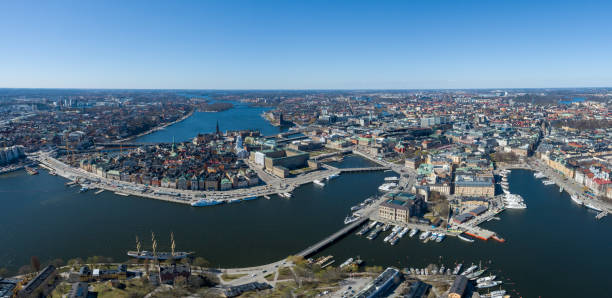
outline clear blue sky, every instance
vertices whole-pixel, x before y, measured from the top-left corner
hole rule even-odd
[[[222,89],[450,88],[612,86],[612,1],[468,1],[464,0],[346,1],[112,1],[108,0],[48,1],[0,1],[0,87],[103,88],[161,88]]]

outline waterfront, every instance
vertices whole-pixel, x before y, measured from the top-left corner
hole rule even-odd
[[[245,103],[231,101],[234,107],[228,110],[219,112],[200,112],[196,111],[192,116],[182,121],[150,134],[134,139],[133,142],[143,142],[147,143],[166,142],[173,142],[173,137],[176,142],[189,141],[199,133],[210,133],[215,131],[218,120],[221,131],[231,130],[254,129],[259,130],[264,135],[272,135],[286,130],[286,128],[272,126],[261,114],[271,108],[265,107],[252,107]]]
[[[85,257],[96,255],[110,256],[119,261],[127,259],[125,252],[129,249],[134,249],[136,234],[143,240],[144,250],[150,245],[150,234],[152,230],[158,235],[159,249],[169,249],[169,234],[174,231],[178,250],[191,250],[211,261],[214,266],[235,267],[259,265],[275,261],[302,250],[341,228],[349,207],[375,193],[377,187],[389,173],[381,172],[346,174],[332,180],[323,188],[309,184],[297,188],[290,200],[274,196],[269,200],[261,198],[253,201],[202,208],[197,208],[155,200],[121,196],[108,192],[95,195],[93,191],[79,194],[78,189],[64,186],[66,180],[43,171],[38,176],[30,176],[22,171],[0,176],[1,202],[6,209],[12,211],[0,217],[0,243],[11,243],[0,250],[0,267],[9,267],[12,271],[29,262],[30,256],[35,255],[42,259]],[[349,166],[368,166],[370,162],[358,158],[346,160]],[[325,217],[320,217],[321,210],[325,210]]]
[[[323,250],[319,255],[334,255],[338,262],[359,255],[368,265],[393,265],[399,267],[423,267],[431,263],[450,265],[460,261],[465,265],[482,261],[483,266],[495,269],[504,280],[503,288],[516,290],[524,297],[580,297],[603,296],[608,279],[607,271],[612,265],[612,258],[607,257],[612,241],[610,234],[612,222],[608,216],[600,220],[595,219],[596,212],[587,209],[573,203],[566,192],[560,193],[557,186],[546,186],[534,178],[531,171],[515,170],[509,176],[510,192],[519,194],[525,198],[528,208],[524,210],[507,210],[500,214],[501,221],[484,222],[483,227],[500,233],[507,240],[504,244],[493,241],[485,242],[478,240],[473,243],[464,242],[454,237],[449,237],[441,243],[430,242],[425,244],[415,238],[404,237],[397,245],[391,246],[383,242],[384,234],[372,241],[352,234],[327,249]]]

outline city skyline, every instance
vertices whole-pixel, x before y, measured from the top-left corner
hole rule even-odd
[[[4,3],[0,15],[0,31],[6,45],[0,49],[0,61],[4,71],[0,72],[0,88],[157,89],[303,90],[308,89],[464,89],[604,87],[612,85],[611,58],[612,42],[604,38],[612,33],[605,14],[611,8],[609,3],[599,2],[580,3],[572,1],[529,3],[525,2],[501,3],[460,2],[411,3],[321,2],[296,3],[274,2],[184,2],[180,4],[155,2],[103,3],[57,2],[32,2]]]

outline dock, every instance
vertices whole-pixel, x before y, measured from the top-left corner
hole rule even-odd
[[[104,189],[100,189],[94,193],[96,195],[101,193],[105,191]]]
[[[599,219],[597,220],[601,219],[607,215],[608,215],[608,212],[607,211],[604,211],[600,212],[600,213],[596,215],[596,219]]]

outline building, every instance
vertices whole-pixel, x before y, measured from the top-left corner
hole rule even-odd
[[[459,196],[476,197],[493,197],[495,192],[494,183],[492,178],[487,176],[480,176],[468,174],[458,174],[455,179],[455,195]]]
[[[36,297],[41,295],[46,296],[53,290],[53,286],[57,272],[55,266],[49,265],[39,272],[38,275],[31,280],[18,292],[17,297]]]
[[[91,295],[88,290],[88,283],[84,282],[76,282],[78,283],[73,283],[71,289],[68,293],[66,297],[69,298],[83,298],[92,297],[95,295]]]
[[[467,289],[468,282],[468,278],[463,275],[458,275],[455,279],[449,291],[448,298],[462,298],[464,295]]]
[[[411,285],[409,289],[408,294],[405,295],[404,298],[416,298],[427,297],[427,293],[428,293],[432,286],[428,284],[421,281],[416,281]]]
[[[395,268],[389,267],[378,276],[374,280],[367,284],[365,288],[360,291],[355,297],[360,298],[365,298],[386,297],[386,294],[392,290],[395,286],[399,284],[401,280],[401,276],[399,270]]]
[[[413,194],[401,193],[387,200],[379,205],[378,214],[380,218],[403,223],[408,223],[410,218],[414,216],[421,216],[423,209],[423,199]]]
[[[0,277],[0,298],[9,298],[13,297],[14,292],[13,292],[17,286],[19,282],[19,280],[13,279],[9,279]]]
[[[175,279],[180,276],[181,276],[188,280],[191,274],[190,267],[188,264],[174,264],[170,265],[159,265],[159,277],[160,283],[165,284],[173,284]]]

